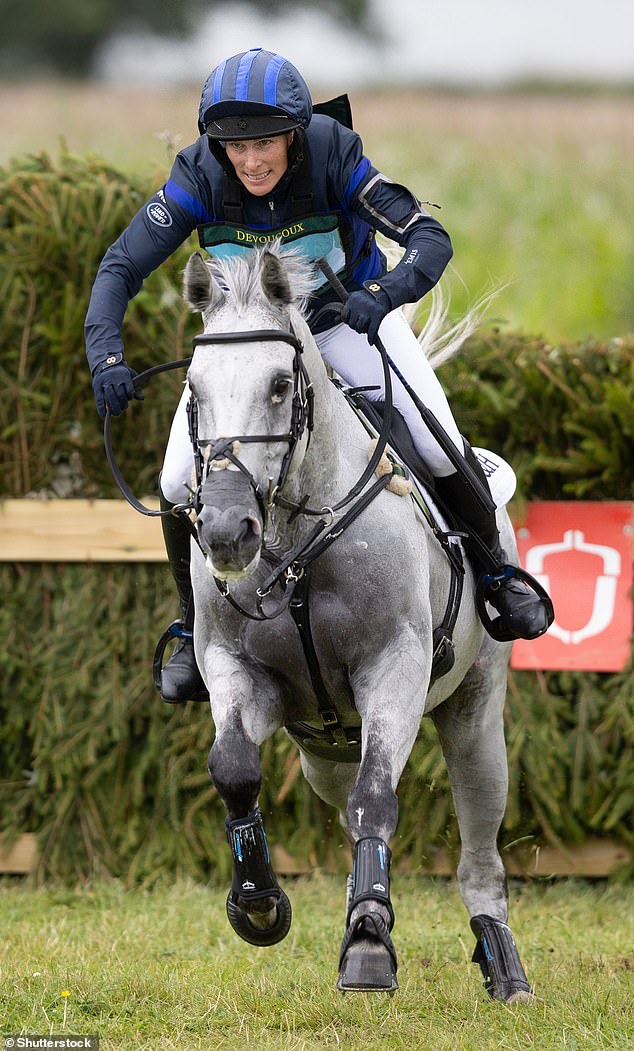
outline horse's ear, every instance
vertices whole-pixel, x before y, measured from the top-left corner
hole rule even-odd
[[[183,277],[183,298],[193,312],[204,312],[215,306],[222,297],[222,292],[214,280],[210,269],[204,258],[199,252],[195,252],[190,257],[186,265]]]
[[[262,288],[265,296],[274,306],[288,306],[294,299],[286,268],[279,256],[266,251],[262,253],[261,271],[260,275]]]

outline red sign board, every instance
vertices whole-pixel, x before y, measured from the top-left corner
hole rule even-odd
[[[528,505],[526,520],[516,530],[521,565],[545,586],[552,598],[555,612],[555,621],[545,636],[533,641],[520,640],[514,644],[511,664],[516,669],[620,671],[629,661],[632,630],[632,504],[624,502],[542,502]]]

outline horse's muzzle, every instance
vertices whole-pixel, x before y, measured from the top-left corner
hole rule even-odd
[[[240,471],[212,470],[201,488],[200,495],[201,507],[197,521],[198,538],[212,573],[222,579],[239,577],[248,574],[257,564],[263,537],[263,525],[261,513],[251,484],[247,476]]]

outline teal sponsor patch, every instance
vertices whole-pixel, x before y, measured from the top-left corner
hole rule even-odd
[[[344,271],[346,260],[337,215],[331,214],[324,216],[315,216],[294,220],[277,229],[263,230],[235,224],[219,223],[204,224],[198,227],[199,243],[214,257],[222,260],[245,254],[253,248],[264,248],[278,241],[282,249],[287,248],[297,251],[314,264],[320,258],[325,259],[336,274]]]

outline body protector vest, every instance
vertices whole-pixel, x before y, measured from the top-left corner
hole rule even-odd
[[[289,152],[290,198],[290,220],[280,226],[266,230],[245,224],[242,185],[233,172],[221,145],[210,142],[210,148],[224,168],[223,205],[224,220],[199,225],[198,230],[199,244],[216,258],[223,259],[248,253],[254,247],[261,248],[278,241],[282,248],[291,248],[316,266],[318,260],[324,259],[344,284],[352,282],[355,268],[362,257],[367,257],[372,248],[373,234],[372,230],[361,250],[354,253],[354,237],[349,223],[341,210],[316,214],[310,157],[302,151],[302,133],[298,130]],[[327,102],[315,105],[312,111],[330,116],[352,129],[352,116],[348,97],[344,95]],[[314,295],[318,296],[328,283],[324,278],[317,284]]]

